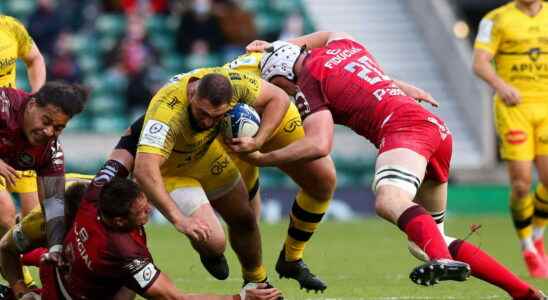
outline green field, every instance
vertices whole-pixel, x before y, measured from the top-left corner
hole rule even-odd
[[[273,284],[283,290],[286,299],[328,299],[333,300],[384,299],[388,300],[405,299],[510,299],[505,292],[473,278],[464,283],[442,283],[433,287],[424,287],[413,284],[408,278],[408,273],[418,262],[408,253],[405,239],[396,227],[374,218],[347,223],[327,222],[322,224],[318,234],[314,236],[305,254],[305,260],[313,271],[328,283],[328,288],[324,294],[307,293],[299,289],[297,283],[286,279],[279,280],[275,272],[274,267],[286,230],[287,222],[279,224],[261,224],[263,243],[263,256]],[[234,293],[239,289],[242,283],[239,265],[231,248],[226,251],[231,269],[230,277],[225,281],[218,281],[209,276],[200,264],[198,256],[191,248],[187,240],[170,226],[151,225],[147,228],[150,247],[157,265],[172,278],[181,290],[195,292]],[[466,235],[470,224],[481,224],[482,228],[479,233],[472,236],[470,241],[491,253],[520,276],[543,290],[548,291],[548,280],[533,280],[529,278],[522,262],[517,241],[509,218],[499,215],[491,216],[481,216],[457,218],[452,216],[447,224],[448,232],[453,236],[462,237]]]

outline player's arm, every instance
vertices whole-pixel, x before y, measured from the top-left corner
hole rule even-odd
[[[330,110],[322,110],[311,114],[303,121],[303,125],[305,132],[304,137],[282,148],[266,153],[262,153],[257,151],[249,154],[243,158],[258,166],[273,166],[285,164],[297,161],[308,160],[313,160],[328,155],[331,151],[332,147],[334,124]]]
[[[260,83],[259,93],[251,105],[254,107],[261,116],[261,122],[257,134],[252,138],[248,137],[236,138],[231,139],[227,144],[233,151],[240,152],[251,152],[260,149],[269,139],[281,122],[288,109],[290,104],[288,95],[280,88],[266,81],[259,78],[256,78]]]
[[[520,102],[520,96],[518,91],[498,76],[492,62],[494,54],[482,48],[475,48],[473,56],[473,69],[476,75],[483,80],[494,89],[499,96],[509,105],[514,105]]]
[[[27,67],[27,74],[30,86],[31,86],[31,93],[37,92],[44,84],[46,80],[46,68],[44,58],[34,42],[29,52],[24,56],[22,58],[25,63]]]
[[[322,47],[329,43],[331,41],[341,39],[347,39],[355,41],[354,37],[344,32],[319,31],[292,39],[287,41],[301,47],[305,46],[309,49],[312,49]],[[252,52],[257,51],[262,52],[270,46],[270,43],[265,41],[260,40],[256,40],[246,45],[246,51]]]
[[[439,107],[439,103],[433,98],[431,94],[413,85],[403,81],[393,79],[394,84],[398,87],[407,95],[419,101],[424,101],[430,104],[435,107]]]
[[[180,292],[169,278],[161,272],[160,274],[153,284],[148,289],[144,295],[147,299],[164,300],[240,300],[276,300],[281,296],[281,292],[274,288],[267,289],[263,287],[258,289],[247,290],[243,298],[239,295],[224,295],[202,294],[188,294]]]
[[[9,285],[17,299],[22,295],[30,291],[25,284],[22,269],[22,265],[20,261],[21,252],[17,249],[16,242],[13,237],[13,227],[4,235],[0,241],[0,263],[2,267],[2,274],[9,284]]]
[[[60,255],[66,230],[64,214],[64,202],[65,180],[64,174],[61,175],[45,176],[39,174],[37,178],[38,184],[38,193],[44,216],[46,223],[46,234],[50,257],[47,257],[54,262],[59,263]]]
[[[162,177],[160,167],[167,159],[162,155],[151,153],[138,152],[135,159],[134,173],[133,174],[139,184],[147,196],[155,206],[176,228],[176,229],[189,236],[194,240],[207,240],[210,233],[210,228],[205,224],[192,223],[189,219],[183,215],[165,188]]]

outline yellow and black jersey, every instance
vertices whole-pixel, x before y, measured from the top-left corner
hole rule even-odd
[[[200,79],[206,75],[213,73],[220,74],[229,79],[233,90],[233,97],[230,103],[231,107],[238,102],[242,102],[252,105],[260,92],[261,84],[259,78],[251,74],[225,68],[204,68],[175,76],[171,81],[159,90],[150,103],[145,116],[144,125],[142,129],[137,152],[158,154],[168,159],[162,166],[162,175],[174,175],[178,173],[177,169],[195,162],[205,155],[220,132],[220,124],[208,130],[198,130],[193,126],[187,94],[187,87],[190,80],[194,78]]]
[[[32,39],[23,25],[19,21],[12,17],[4,15],[0,15],[0,87],[16,87],[16,60],[27,55],[34,44]]]
[[[261,60],[264,55],[264,52],[249,52],[238,57],[230,62],[225,64],[223,67],[234,69],[240,71],[251,73],[259,77],[261,76],[260,65]]]
[[[542,8],[538,14],[532,17],[527,15],[518,9],[515,2],[511,2],[490,12],[482,19],[474,47],[487,51],[493,55],[497,73],[501,78],[519,90],[524,102],[547,101],[548,92],[548,3],[543,2]]]

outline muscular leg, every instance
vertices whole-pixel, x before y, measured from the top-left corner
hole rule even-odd
[[[266,278],[266,271],[262,263],[261,237],[255,216],[248,199],[248,193],[243,183],[240,179],[236,186],[226,194],[216,199],[211,200],[211,204],[227,223],[230,243],[238,257],[241,264],[244,278],[245,281],[254,282],[264,281]]]
[[[30,193],[19,193],[19,195],[21,203],[21,216],[23,217],[27,215],[30,211],[39,205],[39,201],[37,192],[32,192]]]
[[[508,161],[507,166],[510,182],[511,189],[510,200],[510,207],[515,228],[521,242],[522,250],[535,251],[532,240],[532,220],[534,209],[533,200],[529,192],[531,187],[532,161]]]
[[[543,242],[545,226],[548,218],[548,155],[540,155],[535,158],[535,165],[540,179],[535,191],[534,204],[535,209],[533,219],[533,238],[537,251],[544,253],[544,242]]]
[[[289,261],[295,261],[302,258],[305,246],[308,241],[317,228],[327,210],[336,186],[336,179],[335,168],[333,162],[329,156],[312,161],[289,164],[278,167],[291,177],[301,188],[296,197],[290,215],[290,223],[287,237],[285,243],[285,258]]]
[[[9,229],[15,225],[15,216],[16,212],[15,207],[13,203],[13,200],[10,194],[7,190],[2,190],[0,193],[0,237],[4,235]]]

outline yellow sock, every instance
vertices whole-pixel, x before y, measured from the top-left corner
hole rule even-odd
[[[24,282],[27,287],[29,287],[33,285],[36,285],[32,276],[28,268],[29,267],[23,266],[22,269],[23,276]]]
[[[525,197],[520,199],[511,199],[510,207],[513,221],[517,234],[520,239],[530,238],[532,234],[532,222],[534,211],[534,207],[533,198],[531,194],[530,194]]]
[[[265,267],[262,265],[254,269],[249,270],[242,268],[242,272],[244,280],[248,282],[262,282],[266,280],[267,279],[267,275]]]
[[[297,195],[290,214],[290,223],[288,231],[288,235],[285,242],[285,258],[289,261],[294,261],[302,258],[305,246],[308,241],[317,228],[329,206],[330,199],[324,200],[315,199],[301,190]]]
[[[541,228],[545,226],[548,219],[548,191],[545,186],[539,183],[536,188],[534,199],[534,213],[532,221],[535,228]]]

